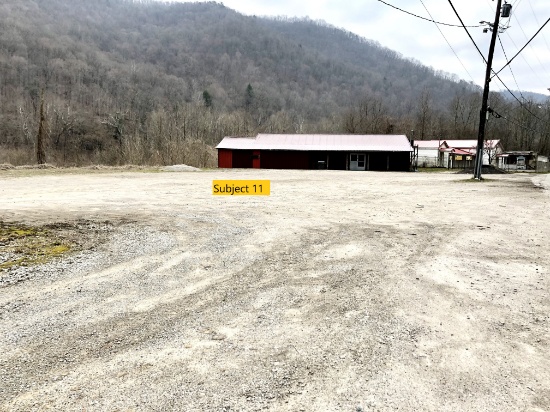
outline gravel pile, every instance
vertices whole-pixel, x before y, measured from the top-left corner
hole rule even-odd
[[[169,172],[182,172],[197,171],[201,171],[201,169],[199,168],[194,167],[182,164],[180,165],[174,165],[162,167],[161,170]]]

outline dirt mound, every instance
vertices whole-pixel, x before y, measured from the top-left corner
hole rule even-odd
[[[117,166],[105,165],[101,164],[92,165],[81,167],[83,169],[97,170],[106,171],[116,171],[139,170],[148,170],[152,169],[153,170],[158,169],[158,166],[137,165],[133,164],[129,164]]]
[[[183,164],[179,165],[177,165],[167,166],[162,168],[163,171],[175,172],[188,171],[200,171],[201,169]]]
[[[498,168],[494,166],[483,166],[482,169],[481,173],[482,175],[487,174],[508,174],[508,172],[504,170]],[[457,174],[474,174],[474,170],[475,169],[472,168],[468,169],[463,169],[457,172]]]

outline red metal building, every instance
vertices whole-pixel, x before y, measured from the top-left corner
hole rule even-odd
[[[223,139],[217,147],[218,153],[218,167],[223,168],[301,169],[360,170],[391,171],[406,171],[410,170],[413,148],[405,135],[281,135],[261,134],[254,138],[243,138],[227,137]]]

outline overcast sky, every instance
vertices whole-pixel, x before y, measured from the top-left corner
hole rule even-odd
[[[436,69],[455,74],[482,87],[485,75],[485,64],[463,28],[439,26],[441,33],[435,24],[406,14],[375,0],[224,0],[224,5],[245,15],[304,17],[320,20],[378,42],[382,45],[399,52],[405,57],[413,58]],[[511,64],[515,79],[507,67],[499,76],[511,90],[521,89],[550,95],[550,33],[550,22],[538,36]],[[500,36],[509,60],[515,55],[550,17],[550,8],[547,0],[509,0],[514,7],[510,27]],[[423,17],[430,18],[429,12],[436,21],[452,24],[460,24],[448,0],[384,0],[395,6]],[[494,21],[496,4],[495,0],[454,0],[453,4],[466,25],[479,25],[479,21]],[[469,28],[470,33],[483,54],[487,57],[491,32],[484,34],[482,28]],[[506,59],[498,40],[493,67],[497,71],[506,64]],[[504,86],[496,78],[491,84],[491,90],[503,90]],[[444,35],[460,59],[456,57],[444,37]]]

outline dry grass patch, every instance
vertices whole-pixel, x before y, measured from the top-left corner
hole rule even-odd
[[[52,259],[63,255],[70,251],[74,245],[71,241],[63,238],[53,231],[45,227],[35,227],[18,224],[9,224],[0,222],[0,270],[3,270],[18,266],[26,266],[48,262]]]
[[[62,257],[72,252],[91,249],[104,242],[113,229],[113,225],[109,222],[95,222],[84,220],[68,223],[59,223],[37,226],[19,223],[9,223],[0,221],[0,272],[23,266],[31,266],[46,263],[56,258]]]

